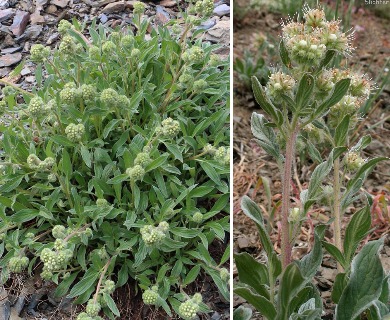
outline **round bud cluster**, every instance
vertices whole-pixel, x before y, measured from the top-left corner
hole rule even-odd
[[[192,83],[194,79],[193,75],[189,72],[184,72],[179,78],[179,85],[183,88],[187,87]]]
[[[44,271],[48,271],[51,272],[61,270],[61,268],[66,267],[67,264],[71,258],[72,258],[73,254],[72,250],[68,249],[57,251],[53,251],[47,248],[46,248],[42,250],[40,257],[41,261],[44,262]]]
[[[267,84],[267,86],[266,90],[268,95],[271,99],[275,101],[279,101],[281,98],[281,94],[287,95],[291,95],[292,92],[295,85],[295,81],[291,76],[286,74],[282,72],[276,72],[278,73],[271,74],[271,75]]]
[[[178,23],[175,23],[171,28],[172,33],[176,35],[179,35],[182,31],[182,29]]]
[[[136,165],[133,167],[127,168],[126,173],[127,174],[129,175],[130,179],[130,180],[135,181],[142,180],[145,174],[145,172],[144,168],[140,165]]]
[[[98,315],[101,309],[101,307],[100,303],[96,302],[92,299],[90,299],[87,304],[86,311],[86,313],[90,316],[94,317]]]
[[[91,45],[93,46],[90,46],[88,50],[89,58],[93,60],[101,58],[100,57],[100,53],[101,53],[99,48],[97,46]]]
[[[139,49],[135,48],[131,50],[130,58],[134,60],[140,59],[139,58],[141,54],[141,51]]]
[[[104,283],[104,285],[102,289],[101,290],[102,293],[112,294],[114,292],[115,288],[115,282],[111,280],[107,279]]]
[[[55,161],[54,158],[50,157],[48,157],[43,161],[41,161],[39,165],[38,164],[39,169],[44,170],[51,170],[54,165],[55,165]]]
[[[92,317],[85,312],[83,312],[78,315],[76,320],[95,320],[95,317]]]
[[[324,98],[330,93],[334,86],[333,74],[332,70],[329,70],[325,69],[321,71],[316,80],[316,89],[323,99]]]
[[[211,54],[209,60],[208,64],[213,67],[216,67],[220,65],[221,61],[220,57],[218,56],[220,55],[215,54]]]
[[[223,279],[221,280],[226,282],[229,281],[230,277],[229,271],[226,268],[222,268],[220,271],[220,278]]]
[[[144,3],[137,1],[135,3],[134,1],[133,8],[133,13],[136,14],[143,14],[145,10],[145,6]]]
[[[30,239],[34,238],[35,234],[34,236],[34,233],[30,232],[26,234],[25,237],[26,238]]]
[[[102,52],[105,54],[111,54],[115,52],[116,50],[116,45],[111,41],[106,41],[102,46]]]
[[[137,155],[134,161],[135,166],[136,165],[141,165],[142,167],[146,167],[151,161],[151,159],[149,153],[145,152],[142,152],[138,154]]]
[[[230,148],[223,147],[219,147],[215,152],[214,157],[214,159],[224,165],[226,165],[230,164]]]
[[[147,225],[141,228],[140,231],[142,238],[144,241],[146,245],[151,246],[159,244],[166,236],[166,234],[168,231],[169,227],[168,223],[165,222],[163,225],[162,222],[156,227],[151,225]]]
[[[350,75],[351,81],[351,85],[350,83],[349,91],[352,96],[362,98],[360,99],[365,100],[369,97],[371,89],[371,85],[369,80],[365,78],[365,75],[353,74]]]
[[[30,50],[31,58],[30,56],[31,61],[35,62],[40,63],[47,59],[50,54],[50,50],[49,48],[44,46],[41,44],[33,44]]]
[[[16,91],[12,86],[4,86],[6,87],[2,88],[2,92],[4,96],[5,96],[11,95],[17,92]]]
[[[125,110],[127,110],[128,109],[130,105],[130,101],[128,97],[125,95],[119,95],[117,99],[117,105],[121,108]]]
[[[323,57],[326,51],[326,46],[320,42],[319,38],[312,36],[304,36],[298,37],[298,36],[289,40],[286,44],[287,49],[291,52],[291,56],[297,63],[301,64],[314,65],[319,63]]]
[[[10,272],[16,273],[20,273],[21,272],[27,267],[29,263],[29,259],[26,257],[13,257],[9,260],[8,265]]]
[[[102,103],[109,107],[113,107],[117,105],[118,95],[118,94],[114,89],[108,88],[106,89],[105,89],[101,92],[100,99]]]
[[[128,48],[132,47],[132,46],[134,43],[134,37],[131,35],[126,35],[122,37],[121,42],[121,46],[124,47]]]
[[[360,156],[358,153],[354,152],[348,152],[345,157],[345,162],[347,169],[351,171],[355,171],[359,169],[365,162]]]
[[[142,295],[142,298],[143,302],[147,305],[156,305],[159,297],[158,290],[157,286],[153,286],[152,289],[146,289]]]
[[[320,201],[325,204],[327,205],[331,205],[333,198],[333,193],[334,191],[332,186],[328,185],[322,187],[321,197]]]
[[[0,114],[3,114],[5,111],[7,107],[7,105],[6,101],[2,100],[0,100]]]
[[[0,241],[3,241],[5,239],[6,235],[6,233],[2,232],[0,234]]]
[[[51,280],[53,276],[53,273],[52,272],[45,269],[41,272],[41,274],[40,275],[42,279],[47,280]]]
[[[82,138],[83,134],[85,133],[85,129],[83,124],[77,124],[71,123],[65,128],[65,132],[67,136],[68,139],[73,142],[79,142]]]
[[[179,134],[180,130],[180,125],[178,121],[171,118],[167,118],[161,122],[162,128],[162,134],[167,137],[172,138],[173,138]]]
[[[27,164],[30,169],[38,169],[40,164],[42,161],[34,154],[30,154],[27,158]]]
[[[94,85],[84,84],[81,87],[81,94],[84,101],[88,102],[92,102],[94,101],[97,94],[96,89],[96,88]]]
[[[44,114],[45,112],[45,108],[43,100],[41,97],[36,96],[31,99],[28,106],[27,111],[32,117],[36,118]]]
[[[206,144],[203,148],[203,152],[207,153],[208,154],[214,155],[216,152],[216,148],[210,144]]]
[[[185,21],[187,24],[197,26],[201,24],[201,19],[199,17],[191,15],[188,15]],[[188,12],[190,14],[195,14],[196,12],[196,8],[194,7],[189,7]]]
[[[195,213],[192,217],[192,221],[194,221],[196,223],[200,223],[202,222],[204,218],[202,213],[198,211],[198,212]]]
[[[197,93],[199,93],[203,91],[207,86],[207,82],[203,79],[200,79],[196,81],[193,84],[193,91]]]
[[[52,230],[52,234],[54,238],[59,239],[64,239],[67,235],[65,226],[61,225],[55,225]]]
[[[306,132],[309,139],[314,141],[317,142],[323,142],[324,138],[324,135],[319,128],[310,123],[301,129],[305,132]],[[302,150],[306,147],[306,145],[305,143]]]
[[[100,198],[96,200],[96,205],[99,207],[103,207],[103,208],[108,206],[108,202],[107,200],[103,198]]]
[[[351,95],[345,95],[341,100],[340,102],[335,105],[330,109],[331,113],[333,113],[337,112],[337,115],[342,117],[344,115],[348,114],[352,114],[356,111],[357,111],[360,106],[360,101],[355,97]]]
[[[83,233],[83,234],[89,238],[91,238],[93,236],[93,232],[91,228],[86,228]]]
[[[66,248],[66,243],[63,239],[59,239],[59,238],[55,240],[54,245],[54,249],[58,251],[60,251]]]
[[[197,64],[202,62],[204,59],[204,52],[202,48],[197,46],[194,46],[189,49],[186,50],[182,55],[183,62],[184,61],[188,63],[193,63]]]
[[[73,28],[73,26],[69,21],[65,20],[61,20],[58,25],[58,31],[61,35],[65,35],[69,29]]]
[[[73,104],[75,101],[77,97],[77,91],[76,87],[74,83],[67,83],[64,87],[60,92],[60,97],[61,101],[67,104]]]
[[[190,299],[182,303],[179,307],[179,313],[182,318],[186,320],[191,320],[195,319],[197,315],[196,315],[199,310],[199,305],[202,301],[202,298],[200,294],[195,294],[192,299]]]
[[[290,210],[289,219],[290,222],[297,222],[300,218],[301,212],[299,208],[297,207],[295,207]]]
[[[110,35],[110,40],[114,41],[115,42],[119,41],[121,37],[121,33],[119,32],[115,32],[117,31],[113,32]]]
[[[325,18],[325,14],[323,10],[315,9],[310,9],[306,8],[306,11],[304,15],[305,23],[305,25],[310,27],[313,28],[320,28],[325,26],[326,19]]]
[[[196,12],[200,15],[204,17],[208,17],[212,15],[214,10],[214,1],[212,0],[198,0],[196,3],[195,8]]]
[[[59,46],[59,52],[64,54],[67,55],[71,55],[75,53],[76,49],[76,45],[71,36],[67,35],[62,39],[62,40]]]

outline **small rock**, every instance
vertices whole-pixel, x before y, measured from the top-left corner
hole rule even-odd
[[[50,3],[59,7],[64,8],[68,5],[69,1],[70,0],[51,0]]]
[[[163,0],[159,2],[159,6],[160,5],[164,7],[168,7],[167,8],[173,7],[177,5],[177,2],[173,0]]]
[[[50,4],[46,9],[46,13],[52,14],[56,12],[57,12],[57,7],[54,5]]]
[[[201,24],[201,25],[196,28],[198,29],[207,30],[215,26],[216,24],[216,18],[212,19],[209,19]]]
[[[38,37],[41,33],[43,29],[43,26],[41,25],[30,25],[25,32],[25,36],[30,39],[34,40],[38,38]]]
[[[3,286],[1,286],[0,291],[0,320],[8,320],[10,317],[11,310],[10,309],[10,303],[8,299],[8,295],[6,290],[5,290]]]
[[[13,38],[10,34],[7,34],[2,42],[1,47],[5,48],[7,47],[11,47],[15,46],[15,42]]]
[[[21,61],[22,59],[22,54],[20,53],[16,53],[12,54],[6,54],[0,57],[0,67],[4,67],[11,66]]]
[[[229,20],[225,21],[221,20],[222,21],[217,22],[217,24],[206,32],[205,40],[220,44],[224,46],[229,46],[230,38],[230,22]]]
[[[19,1],[17,0],[0,0],[0,9],[6,9],[11,7]]]
[[[104,7],[103,12],[104,13],[111,13],[123,11],[125,8],[125,2],[123,1],[119,1],[121,2],[116,2],[108,4]]]
[[[12,24],[9,29],[15,36],[20,36],[24,31],[27,25],[30,18],[30,14],[28,12],[22,11],[17,11]]]
[[[41,24],[45,23],[45,20],[43,16],[42,17],[39,10],[37,10],[32,14],[31,14],[30,18],[31,22],[33,25],[37,24]]]
[[[13,16],[14,12],[14,10],[10,8],[8,9],[0,10],[0,23],[7,20]]]
[[[8,67],[4,67],[6,68],[0,68],[0,77],[2,78],[6,76],[10,73],[12,69]],[[1,311],[0,313],[1,315]]]
[[[164,25],[170,21],[170,15],[163,9],[165,8],[157,4],[156,9],[156,15],[155,20],[158,25]]]
[[[217,6],[214,10],[213,12],[218,16],[220,16],[229,15],[230,13],[230,7],[228,5],[224,4]]]
[[[56,32],[50,36],[47,41],[46,44],[50,45],[55,42],[55,41],[59,39],[60,34],[57,32]]]
[[[29,76],[25,78],[25,81],[29,83],[33,83],[35,80],[35,76]]]
[[[27,67],[24,67],[21,72],[22,77],[23,76],[27,76],[25,75],[31,74],[31,70]]]
[[[243,237],[239,237],[238,239],[237,237],[237,243],[240,249],[244,249],[249,247],[250,245],[248,239]]]
[[[3,49],[1,51],[2,54],[10,54],[18,51],[22,49],[21,47],[13,47],[9,48]]]
[[[82,0],[83,2],[88,4],[89,5],[93,7],[100,7],[108,4],[111,3],[115,2],[117,0],[94,0],[96,1],[92,0]]]
[[[104,24],[105,23],[109,20],[108,19],[107,15],[103,13],[104,14],[99,15],[100,22]]]

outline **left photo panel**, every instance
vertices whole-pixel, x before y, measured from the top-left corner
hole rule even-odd
[[[54,319],[59,320],[142,319],[230,319],[230,217],[230,9],[228,1],[198,0],[126,1],[104,0],[0,0],[0,319]]]

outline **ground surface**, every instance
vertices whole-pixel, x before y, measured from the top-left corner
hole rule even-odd
[[[95,19],[106,26],[113,28],[126,28],[132,26],[131,14],[134,1],[102,0],[0,0],[0,78],[4,77],[25,89],[29,90],[35,85],[34,64],[27,62],[24,66],[20,76],[11,78],[10,73],[23,59],[28,57],[29,50],[33,44],[40,43],[54,47],[58,44],[59,36],[56,26],[61,19],[70,20],[74,18],[81,22],[90,23]],[[34,319],[67,320],[76,319],[78,311],[84,307],[75,307],[68,299],[56,300],[52,297],[53,286],[42,283],[39,277],[31,279],[22,276],[13,278],[6,285],[6,290],[0,289],[0,320],[8,320],[3,310],[11,310],[11,320],[25,319],[30,320]],[[121,313],[121,318],[138,320],[149,319],[170,319],[165,313],[143,305],[140,292],[135,290],[136,285],[131,282],[114,292],[114,298]],[[212,43],[218,43],[222,47],[215,52],[226,58],[229,53],[230,25],[229,0],[216,0],[214,16],[201,26],[206,32],[203,39]],[[189,290],[189,294],[201,291],[205,302],[215,312],[201,315],[201,319],[229,319],[229,305],[219,294],[211,278],[202,274]],[[171,19],[180,18],[179,5],[182,10],[187,6],[186,1],[163,0],[161,1],[144,1],[147,6],[145,15],[151,18],[153,26],[167,24]],[[219,260],[225,250],[226,244],[216,243],[210,246],[212,256]]]
[[[263,254],[255,225],[240,210],[240,200],[243,195],[248,195],[267,211],[268,205],[267,198],[263,185],[263,178],[269,180],[273,205],[281,199],[281,178],[275,162],[252,140],[250,125],[250,117],[253,112],[261,112],[249,88],[240,81],[236,72],[234,78],[234,221],[234,249],[236,253],[247,252],[260,259]],[[347,62],[355,68],[369,74],[373,79],[382,78],[389,72],[389,66],[386,62],[390,55],[390,21],[378,16],[384,16],[378,8],[374,11],[366,7],[362,6],[352,10],[351,25],[357,31],[354,43],[356,50],[354,57]],[[234,56],[242,58],[245,50],[250,50],[254,56],[257,50],[257,44],[265,39],[275,46],[263,51],[266,62],[278,65],[277,56],[272,54],[277,45],[281,14],[270,10],[267,6],[258,7],[246,14],[235,3],[235,16],[240,17],[234,21]],[[356,137],[370,133],[374,142],[365,150],[364,157],[390,156],[390,86],[388,82],[384,90],[373,104],[370,114],[361,122],[356,130]],[[324,319],[332,319],[334,307],[331,302],[330,295],[333,280],[337,272],[335,262],[326,254],[322,266],[315,279],[320,289],[326,312]],[[378,165],[364,185],[364,189],[374,196],[386,195],[389,206],[390,186],[390,162]],[[312,243],[312,231],[309,224],[302,226],[302,231],[293,251],[294,258],[299,258],[310,250]],[[304,187],[308,181],[313,168],[297,160],[297,175],[293,180],[295,191],[299,191],[299,183]],[[378,228],[371,236],[372,240],[389,232],[389,219],[378,220],[378,216],[373,211],[374,227]],[[321,207],[312,211],[311,222],[315,224],[329,220],[329,208]],[[382,252],[383,263],[386,270],[390,272],[390,250],[388,240]],[[357,209],[350,207],[343,221],[343,227],[348,223],[350,216]],[[276,251],[279,250],[279,237],[276,229],[272,236]],[[243,300],[236,296],[234,300],[235,307],[242,304]],[[325,236],[332,242],[334,237],[329,229]],[[237,4],[244,8],[248,2],[238,0]],[[378,86],[382,80],[376,80]],[[255,318],[262,319],[256,313]],[[234,276],[238,275],[235,269]]]

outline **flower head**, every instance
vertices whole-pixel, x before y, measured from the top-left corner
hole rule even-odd
[[[82,137],[85,132],[85,128],[83,124],[77,124],[71,123],[65,128],[65,132],[67,136],[68,139],[73,142],[77,142],[81,141]]]
[[[33,44],[30,50],[31,57],[31,61],[39,63],[45,61],[43,60],[47,59],[50,54],[50,48],[46,47],[41,44]]]

